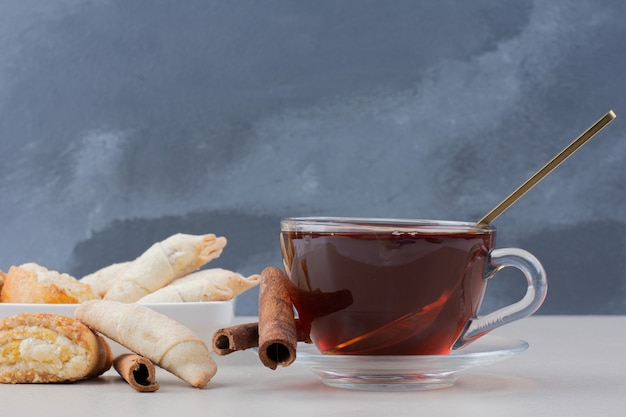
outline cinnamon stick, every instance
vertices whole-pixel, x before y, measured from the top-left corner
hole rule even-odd
[[[213,335],[212,344],[213,350],[220,356],[224,356],[237,351],[258,347],[259,345],[259,339],[258,322],[252,322],[243,324],[235,325],[217,330]],[[296,337],[298,342],[312,343],[308,331],[304,327],[299,319],[295,318],[296,332]]]
[[[128,353],[117,356],[114,360],[113,364],[114,368],[127,383],[134,389],[139,392],[152,392],[159,389],[159,385],[156,381],[156,372],[154,364],[148,358],[135,354]]]
[[[212,339],[212,345],[213,349],[218,355],[223,356],[239,350],[245,350],[251,348],[258,347],[259,343],[258,322],[254,322],[232,326],[220,329],[215,332]]]
[[[288,280],[280,269],[273,267],[267,267],[262,272],[259,287],[259,310],[258,337],[259,348],[258,352],[261,362],[270,369],[276,369],[279,365],[284,367],[290,365],[296,357],[297,336],[293,305],[288,290]]]

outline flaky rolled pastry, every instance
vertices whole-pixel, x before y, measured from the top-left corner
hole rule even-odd
[[[231,299],[246,290],[253,287],[259,283],[260,275],[257,274],[245,277],[239,273],[219,268],[213,268],[200,271],[190,274],[172,281],[169,285],[143,297],[137,302],[142,303],[175,302],[225,301]]]
[[[182,285],[175,285],[173,283],[141,298],[137,302],[141,304],[153,303],[180,302],[226,301],[232,299],[234,295],[233,290],[220,284],[204,281],[190,281]]]
[[[22,303],[74,304],[93,299],[101,298],[88,285],[67,274],[51,270],[35,263],[28,263],[18,266],[11,266],[5,280],[0,297],[1,302]]]
[[[135,302],[142,297],[167,285],[172,281],[196,270],[208,262],[220,256],[227,240],[223,237],[217,237],[213,234],[200,235],[177,234],[153,245],[125,268],[120,275],[113,283],[103,298],[107,300],[126,302]]]
[[[177,286],[184,286],[191,282],[205,282],[231,288],[234,297],[249,289],[259,284],[261,276],[258,273],[245,278],[242,274],[221,268],[212,268],[198,271],[182,277],[172,282],[170,285]]]
[[[104,338],[73,318],[59,315],[43,313],[23,313],[0,320],[0,383],[25,383],[68,382],[97,376],[108,370],[111,366],[113,358],[110,347]]]
[[[94,300],[79,305],[75,311],[76,318],[101,333],[136,353],[149,359],[154,363],[172,373],[197,388],[204,388],[217,371],[217,366],[210,354],[207,345],[195,335],[190,329],[178,322],[145,306],[134,303],[126,303],[104,300]]]
[[[115,263],[102,268],[92,273],[81,278],[79,281],[90,286],[96,294],[97,294],[102,298],[110,288],[114,281],[120,276],[123,271],[131,262],[127,262]]]

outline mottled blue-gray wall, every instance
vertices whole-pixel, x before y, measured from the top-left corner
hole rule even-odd
[[[222,257],[210,264],[250,274],[281,263],[277,234],[279,217],[294,215],[375,216],[477,220],[610,108],[619,118],[496,221],[500,246],[521,246],[542,259],[550,278],[550,291],[541,313],[626,313],[626,42],[626,3],[622,1],[342,1],[254,1],[0,0],[0,270],[31,260],[78,277],[111,263],[132,259],[154,242],[176,232],[222,234],[230,240]],[[520,296],[521,278],[510,272],[493,282],[485,303],[486,310]],[[239,299],[238,314],[256,313],[256,290]]]

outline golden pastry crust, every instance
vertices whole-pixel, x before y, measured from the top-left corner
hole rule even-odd
[[[77,304],[89,300],[100,298],[89,285],[82,283],[70,275],[50,270],[35,263],[27,263],[19,266],[12,266],[6,276],[0,297],[0,302],[25,303],[68,304]]]
[[[1,294],[5,278],[6,278],[6,274],[1,270],[0,271],[0,294]]]
[[[109,345],[104,338],[76,319],[60,315],[44,313],[23,313],[0,320],[0,383],[34,383],[69,382],[97,376],[107,371],[112,365],[113,356]]]

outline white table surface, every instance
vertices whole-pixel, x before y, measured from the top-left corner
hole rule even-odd
[[[0,385],[0,414],[10,416],[238,416],[359,416],[461,416],[465,417],[512,416],[626,416],[626,316],[535,316],[494,331],[497,335],[527,340],[530,345],[528,350],[505,361],[462,372],[454,386],[437,390],[413,392],[378,392],[349,390],[327,387],[309,370],[296,364],[273,371],[263,366],[253,352],[237,352],[225,357],[216,358],[219,366],[218,373],[204,390],[193,388],[160,368],[157,374],[160,389],[153,393],[138,393],[133,390],[112,370],[98,379],[69,384],[25,385]],[[238,321],[251,321],[255,319],[238,317]]]

